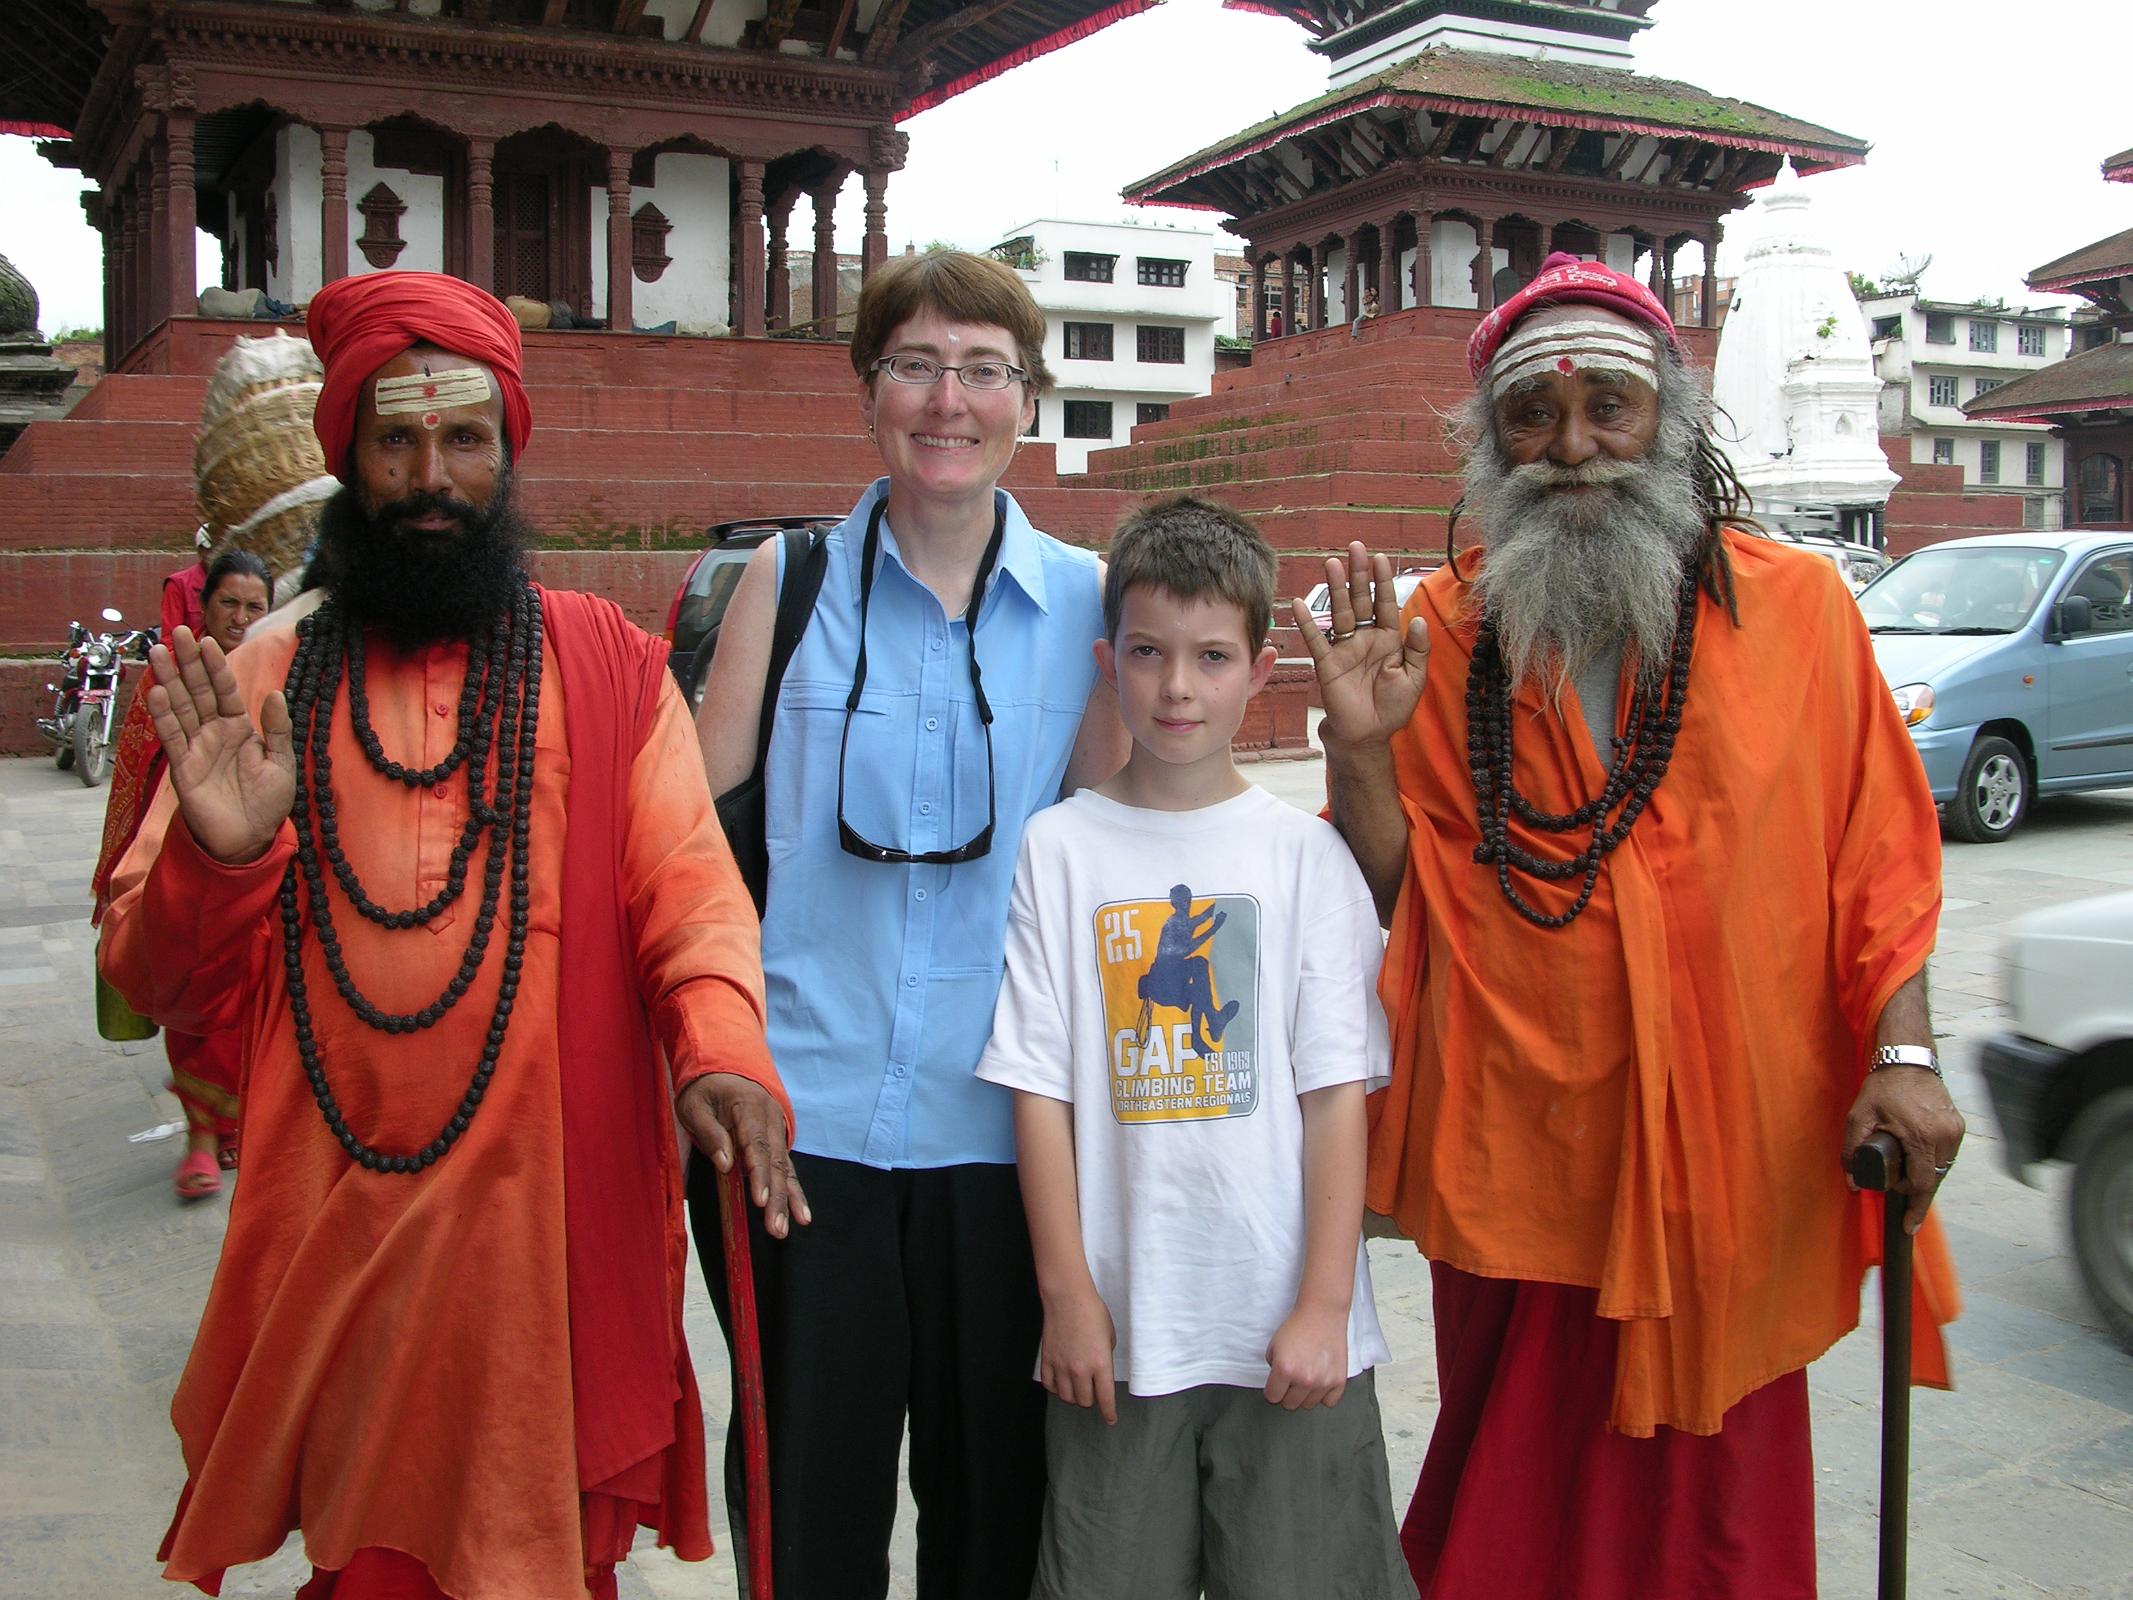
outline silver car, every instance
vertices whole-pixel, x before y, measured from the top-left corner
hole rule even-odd
[[[1942,542],[1904,557],[1857,596],[1885,677],[1912,734],[1950,836],[1972,843],[1997,842],[2017,830],[2038,795],[2133,785],[2133,530],[2089,533],[2013,533]]]

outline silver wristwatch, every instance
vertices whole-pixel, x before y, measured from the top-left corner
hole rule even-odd
[[[1929,1071],[1937,1077],[1944,1076],[1936,1053],[1930,1046],[1914,1045],[1883,1045],[1876,1048],[1870,1062],[1869,1071],[1895,1066],[1915,1067]]]

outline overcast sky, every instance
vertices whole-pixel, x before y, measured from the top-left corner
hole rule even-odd
[[[1637,47],[1637,68],[1776,109],[1871,142],[1865,165],[1810,180],[1824,229],[1847,267],[1878,277],[1906,258],[1933,257],[1924,287],[1938,298],[2025,297],[2025,272],[2080,245],[2133,226],[2133,185],[2103,183],[2099,161],[2133,144],[2133,22],[2127,0],[2063,0],[2028,11],[1976,0],[1662,0]],[[888,188],[891,248],[939,239],[982,248],[1034,217],[1155,220],[1206,227],[1209,213],[1123,206],[1120,188],[1250,124],[1323,92],[1327,67],[1294,24],[1200,0],[1172,0],[911,119],[911,161]],[[30,140],[0,136],[0,247],[39,289],[46,331],[101,322],[97,243],[78,209],[79,179],[36,158]],[[839,209],[839,248],[857,250],[862,221],[856,180]],[[218,270],[212,249],[203,251],[202,283]],[[1720,270],[1748,228],[1736,222]]]

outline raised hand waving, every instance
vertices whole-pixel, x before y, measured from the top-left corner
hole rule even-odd
[[[1357,744],[1386,740],[1409,722],[1424,688],[1430,646],[1426,625],[1419,616],[1402,632],[1392,564],[1386,554],[1370,555],[1362,541],[1350,543],[1347,559],[1327,557],[1326,572],[1331,601],[1330,634],[1317,626],[1302,598],[1291,601],[1292,616],[1314,664],[1325,714],[1320,736],[1329,743]]]
[[[255,860],[265,852],[294,803],[295,767],[291,723],[284,696],[277,689],[264,700],[256,728],[241,699],[234,674],[215,640],[200,641],[182,625],[168,642],[151,649],[148,708],[169,765],[169,775],[183,818],[196,843],[214,860],[233,865]]]

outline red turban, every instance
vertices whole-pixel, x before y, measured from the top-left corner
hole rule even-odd
[[[1660,300],[1643,284],[1600,263],[1585,261],[1563,251],[1549,255],[1537,277],[1483,318],[1471,338],[1468,349],[1470,375],[1477,381],[1503,340],[1528,313],[1546,306],[1573,303],[1594,304],[1656,329],[1678,350],[1680,346],[1675,324]]]
[[[522,345],[517,322],[497,297],[460,279],[428,272],[388,271],[341,278],[324,286],[309,303],[307,333],[326,370],[313,421],[329,467],[346,479],[358,402],[363,386],[379,368],[416,344],[430,344],[490,367],[503,399],[505,429],[514,460],[522,455],[532,429],[529,400],[521,380]]]

